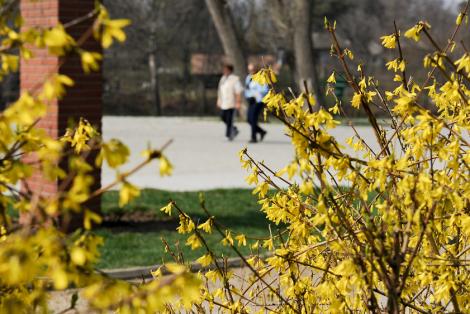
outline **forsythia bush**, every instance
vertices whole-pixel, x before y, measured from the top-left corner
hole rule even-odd
[[[343,104],[339,102],[329,109],[315,105],[315,97],[307,91],[296,97],[276,89],[276,75],[269,69],[261,70],[253,79],[271,85],[271,90],[264,100],[268,111],[283,122],[295,150],[295,159],[283,169],[277,170],[253,159],[246,149],[241,151],[240,158],[244,168],[252,170],[246,181],[256,186],[254,191],[268,220],[279,227],[264,239],[256,239],[224,229],[205,207],[203,199],[200,206],[207,212],[207,220],[199,222],[188,215],[173,202],[161,210],[170,214],[176,208],[180,217],[179,232],[188,234],[187,246],[205,251],[198,262],[212,269],[201,276],[206,283],[203,292],[203,308],[240,313],[470,313],[470,55],[463,44],[455,40],[459,32],[468,30],[468,2],[465,10],[458,16],[455,30],[444,47],[433,39],[431,25],[422,21],[402,34],[398,29],[381,38],[384,46],[397,51],[397,58],[387,63],[387,68],[393,72],[396,89],[382,92],[377,80],[366,75],[362,65],[351,67],[352,51],[342,48],[336,38],[334,25],[326,21],[325,25],[332,37],[332,54],[336,56],[354,93],[350,105],[366,113],[376,142],[364,139],[352,125],[350,140],[339,144],[331,133],[339,123],[332,114],[343,115]],[[430,70],[424,82],[417,82],[406,70],[406,59],[400,47],[404,40],[418,41],[427,39],[434,51],[425,57],[424,66]],[[240,271],[228,269],[225,259],[210,248],[204,238],[204,233],[219,232],[223,244],[231,247],[240,257],[249,276],[240,276]],[[377,109],[387,114],[389,125],[382,127],[375,116]],[[253,255],[245,257],[239,251],[240,246],[251,246]],[[430,99],[431,108],[422,106],[426,96]],[[336,78],[334,72],[327,81],[334,85]],[[268,251],[268,255],[257,254],[263,248]]]
[[[271,85],[271,90],[265,99],[267,110],[283,122],[294,146],[295,159],[283,169],[277,170],[253,159],[245,148],[240,154],[242,166],[252,171],[246,180],[255,186],[261,208],[269,221],[278,226],[267,238],[257,239],[225,229],[210,213],[201,197],[201,207],[207,214],[207,220],[201,221],[191,217],[173,201],[161,210],[168,214],[177,213],[180,219],[179,233],[188,234],[187,246],[205,251],[197,261],[210,270],[193,277],[182,264],[165,265],[172,275],[163,276],[160,268],[153,273],[155,280],[139,285],[110,279],[94,270],[101,240],[90,231],[92,224],[100,222],[100,216],[87,208],[87,201],[120,183],[120,206],[139,196],[139,189],[126,181],[129,175],[158,158],[161,175],[169,174],[172,166],[162,154],[164,148],[145,151],[143,162],[128,172],[118,172],[129,156],[129,150],[118,140],[104,142],[90,124],[83,120],[59,139],[54,139],[35,127],[35,123],[47,112],[47,102],[61,97],[74,82],[68,77],[53,72],[38,90],[23,94],[0,115],[0,313],[46,312],[49,289],[81,288],[92,309],[104,312],[209,312],[215,309],[230,313],[383,313],[470,313],[470,185],[469,178],[470,54],[454,40],[460,30],[468,31],[467,3],[448,42],[443,47],[433,39],[430,25],[422,21],[402,35],[416,42],[426,38],[435,50],[424,59],[424,66],[430,69],[425,82],[418,82],[406,72],[406,60],[401,48],[403,37],[399,30],[382,38],[384,47],[397,50],[397,57],[386,65],[395,75],[396,89],[382,92],[377,81],[367,75],[360,64],[355,72],[350,65],[353,54],[336,40],[334,25],[325,23],[333,39],[332,53],[340,60],[344,74],[354,91],[351,105],[367,115],[377,143],[366,140],[353,128],[354,135],[345,143],[338,143],[330,133],[339,123],[332,114],[343,115],[342,102],[326,109],[317,105],[308,90],[296,97],[275,89],[276,77],[269,68],[259,71],[254,80]],[[1,76],[18,69],[18,57],[12,52],[19,49],[21,58],[35,58],[27,47],[38,46],[57,56],[80,54],[84,72],[98,70],[101,55],[81,48],[67,33],[67,26],[17,31],[20,22],[8,1],[0,0]],[[123,29],[128,21],[110,19],[104,7],[98,5],[92,15],[96,19],[92,34],[106,49],[116,40],[125,40]],[[204,233],[220,233],[222,243],[236,251],[250,275],[242,277],[228,267],[228,262],[206,243]],[[38,169],[48,178],[62,182],[58,194],[46,197],[18,186]],[[100,151],[93,163],[105,163],[116,169],[117,180],[109,186],[93,192],[90,160],[94,150]],[[79,214],[83,215],[83,229],[66,235],[59,229],[60,220]],[[390,126],[381,127],[374,114],[378,109],[389,115]],[[249,245],[253,253],[243,257],[238,247]],[[20,225],[12,218],[19,215],[32,217]],[[432,109],[422,106],[425,95],[432,101]],[[35,161],[32,165],[23,157],[34,153]],[[334,72],[327,81],[335,84]],[[67,171],[58,166],[67,163]]]
[[[129,175],[154,160],[160,159],[160,173],[165,176],[171,172],[171,165],[162,154],[163,149],[145,151],[142,163],[128,172],[119,172],[118,168],[126,162],[130,151],[118,140],[103,142],[100,136],[86,120],[80,121],[76,128],[71,128],[59,139],[52,138],[43,131],[34,127],[37,121],[46,114],[48,102],[63,96],[67,87],[74,84],[69,77],[56,73],[49,73],[43,85],[36,90],[22,93],[18,100],[0,114],[0,313],[47,313],[48,292],[52,289],[61,290],[71,287],[83,288],[82,295],[87,299],[91,309],[106,312],[119,309],[120,313],[158,311],[174,301],[182,305],[188,305],[199,298],[199,281],[179,265],[168,265],[173,275],[141,285],[135,285],[111,279],[95,271],[95,265],[101,240],[90,231],[92,225],[100,222],[100,216],[86,207],[87,202],[115,185],[121,184],[120,205],[124,205],[139,194],[139,190],[126,180]],[[76,54],[80,56],[84,72],[98,70],[101,54],[84,50],[77,41],[67,34],[67,25],[58,25],[48,29],[32,28],[19,30],[21,26],[21,20],[15,10],[16,1],[0,0],[0,39],[1,77],[18,70],[19,58],[29,59],[34,58],[30,47],[42,48],[52,55],[60,57]],[[107,49],[115,40],[122,41],[126,38],[122,29],[129,23],[125,20],[112,20],[104,7],[97,2],[96,9],[86,17],[95,19],[91,34]],[[100,190],[92,191],[93,177],[90,172],[93,168],[89,163],[93,151],[99,152],[97,158],[90,162],[99,165],[105,162],[112,168],[116,169],[117,178],[114,183]],[[54,195],[46,197],[19,184],[39,170],[47,179],[60,182],[59,191]],[[71,216],[83,218],[83,228],[71,234],[60,232],[61,221],[67,221]],[[18,223],[18,216],[29,217],[22,223]],[[74,308],[76,301],[75,296],[71,301],[70,309]]]

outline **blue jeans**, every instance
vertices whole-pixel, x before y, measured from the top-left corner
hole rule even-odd
[[[262,134],[266,132],[258,125],[258,122],[259,116],[263,109],[264,105],[262,102],[256,102],[256,98],[248,98],[247,100],[249,105],[248,109],[247,120],[251,127],[251,140],[256,141],[256,137],[257,133]]]

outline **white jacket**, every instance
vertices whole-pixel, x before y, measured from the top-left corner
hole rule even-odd
[[[218,96],[217,103],[219,107],[223,110],[235,108],[236,100],[236,95],[240,95],[243,91],[243,87],[240,81],[239,77],[233,74],[226,76],[225,75],[220,79],[218,89]]]

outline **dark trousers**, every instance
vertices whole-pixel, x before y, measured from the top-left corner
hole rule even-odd
[[[235,109],[231,108],[233,109],[226,109],[221,111],[221,117],[222,121],[226,124],[226,134],[225,132],[226,137],[231,138],[231,137],[234,133],[236,129],[236,128],[233,124]]]
[[[256,136],[259,132],[259,134],[263,134],[265,132],[258,124],[258,122],[259,116],[263,109],[264,105],[262,102],[256,102],[256,98],[249,98],[248,101],[249,106],[248,109],[247,120],[251,127],[251,138],[252,140],[256,140]]]

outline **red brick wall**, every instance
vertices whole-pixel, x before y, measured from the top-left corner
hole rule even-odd
[[[34,58],[28,61],[21,61],[20,83],[22,92],[27,91],[33,92],[43,84],[45,80],[50,74],[59,72],[70,77],[75,81],[75,85],[67,91],[66,95],[62,100],[49,103],[47,115],[39,122],[38,127],[44,128],[51,136],[57,137],[63,134],[71,121],[77,122],[82,117],[86,119],[101,131],[102,103],[102,76],[100,72],[85,75],[82,70],[79,57],[75,56],[68,57],[62,60],[56,57],[49,56],[46,51],[39,49],[33,49]],[[51,27],[60,23],[65,24],[89,13],[94,9],[95,0],[40,0],[36,1],[26,0],[21,0],[20,9],[25,22],[25,28],[34,27]],[[94,19],[89,19],[69,28],[66,31],[77,40],[85,38],[82,47],[87,50],[100,51],[100,46],[91,35],[90,29]],[[39,191],[43,195],[50,195],[57,191],[58,182],[47,182],[38,171],[26,184],[35,191]],[[95,188],[99,187],[100,179],[100,169],[96,169],[94,176],[96,183]],[[88,204],[93,209],[99,209],[99,198],[92,203]],[[26,157],[31,160],[32,156]]]

